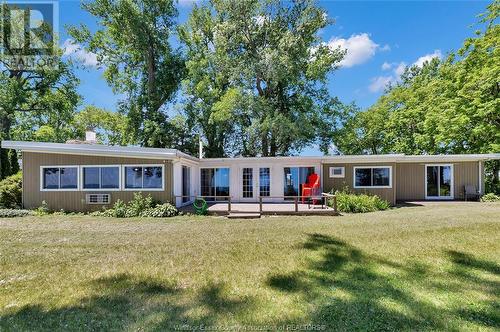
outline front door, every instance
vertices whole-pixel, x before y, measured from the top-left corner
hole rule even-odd
[[[426,165],[426,176],[425,199],[453,199],[453,165]]]

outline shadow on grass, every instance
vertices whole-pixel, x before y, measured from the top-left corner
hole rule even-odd
[[[191,301],[183,302],[184,291],[174,285],[170,285],[150,278],[141,278],[127,274],[120,274],[111,277],[101,278],[92,281],[90,286],[97,295],[81,299],[77,304],[54,309],[47,309],[37,305],[26,306],[12,314],[0,316],[0,331],[48,331],[89,330],[93,331],[124,330],[149,330],[168,331],[184,327],[190,328],[214,324],[216,319],[219,315],[236,314],[253,306],[253,298],[240,299],[228,296],[228,288],[224,283],[210,284],[203,288],[193,298],[188,296]],[[190,311],[197,308],[204,309],[202,314],[191,319]]]
[[[287,301],[296,301],[294,309],[306,310],[305,315],[293,320],[285,318],[264,322],[259,320],[268,304],[264,298],[236,295],[228,284],[221,282],[210,282],[196,290],[185,289],[175,284],[149,277],[121,274],[95,279],[88,286],[90,296],[81,299],[76,303],[56,308],[31,305],[15,309],[0,317],[0,331],[133,330],[163,330],[170,331],[179,328],[187,330],[202,326],[218,325],[218,322],[238,321],[243,324],[283,325],[312,323],[325,325],[328,330],[459,330],[463,322],[473,323],[477,327],[500,328],[499,304],[480,300],[461,300],[465,291],[470,291],[484,295],[500,295],[498,279],[498,264],[477,258],[467,253],[447,250],[444,254],[452,268],[447,271],[436,271],[428,265],[410,260],[403,265],[364,252],[341,240],[322,234],[308,234],[306,240],[298,249],[307,252],[307,262],[302,268],[285,274],[270,274],[265,282],[265,286],[277,291],[283,296],[291,295]],[[446,303],[442,305],[444,295]]]
[[[459,322],[454,326],[449,324],[449,319],[464,320],[487,327],[499,327],[498,304],[490,303],[482,303],[478,309],[464,308],[452,309],[435,306],[432,302],[413,293],[408,286],[421,284],[429,291],[435,290],[438,282],[443,281],[445,289],[440,291],[448,293],[455,291],[459,294],[466,288],[472,287],[469,283],[473,280],[480,287],[486,287],[487,291],[499,292],[498,285],[472,275],[454,275],[453,272],[442,274],[431,269],[428,265],[418,262],[412,262],[402,265],[364,253],[358,249],[340,240],[321,234],[308,234],[307,240],[301,248],[314,251],[306,268],[286,274],[272,274],[267,281],[268,286],[281,292],[299,294],[304,303],[316,303],[315,309],[306,319],[313,324],[323,324],[332,330],[414,330],[459,328]],[[481,270],[498,275],[498,265],[491,262],[479,260],[468,254],[448,251],[447,255],[454,267],[466,266],[476,271]],[[446,289],[448,278],[453,279],[461,287]],[[299,324],[304,322],[286,321],[282,324]]]

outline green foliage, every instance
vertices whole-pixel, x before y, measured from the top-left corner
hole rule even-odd
[[[146,217],[159,218],[172,217],[178,215],[178,211],[175,206],[169,203],[165,203],[163,204],[159,204],[154,207],[145,209],[145,210],[141,212],[140,217]]]
[[[97,134],[97,140],[102,143],[112,145],[126,145],[133,142],[128,132],[128,120],[126,116],[118,112],[113,112],[91,105],[86,107],[75,116],[75,128],[79,135],[79,136],[83,137],[86,130],[94,130]]]
[[[15,174],[0,181],[0,208],[5,208],[14,209],[22,207],[22,171]]]
[[[169,203],[160,204],[156,204],[150,195],[144,196],[140,193],[134,193],[134,198],[127,204],[119,199],[115,203],[111,209],[105,209],[105,210],[92,213],[95,216],[100,216],[120,218],[143,217],[155,217],[159,218],[166,217],[170,217],[178,215],[178,211],[174,206]]]
[[[134,197],[133,198],[127,205],[126,213],[126,217],[136,217],[141,216],[141,213],[148,209],[152,208],[154,206],[154,202],[152,197],[150,196],[152,195],[143,196],[142,193],[134,193]]]
[[[37,215],[41,216],[49,214],[52,212],[49,207],[46,201],[44,200],[43,199],[40,206],[34,210],[34,213]]]
[[[169,131],[170,126],[164,107],[174,97],[184,73],[184,63],[180,51],[173,49],[169,42],[171,34],[174,29],[177,11],[172,0],[95,0],[83,2],[82,8],[97,19],[99,28],[94,33],[85,25],[69,27],[69,34],[79,43],[83,44],[87,50],[95,53],[100,64],[104,65],[104,77],[115,92],[123,93],[127,96],[120,104],[120,108],[129,118],[127,131],[134,140],[146,146],[159,147],[175,147],[175,141],[170,140]]]
[[[384,95],[368,110],[347,112],[341,118],[341,130],[337,133],[335,143],[342,152],[347,154],[368,153],[386,153],[427,154],[450,153],[488,153],[500,151],[500,86],[498,82],[500,75],[500,50],[497,46],[500,42],[500,25],[494,23],[499,18],[498,1],[493,1],[479,23],[484,27],[483,31],[478,31],[476,37],[465,40],[462,49],[442,61],[434,59],[420,67],[414,66],[407,69],[398,82],[388,89]]]
[[[282,2],[277,0],[267,1],[245,0],[241,1],[219,0],[194,8],[187,23],[180,29],[179,34],[187,49],[187,75],[184,85],[188,99],[186,107],[188,119],[197,125],[207,143],[206,157],[220,157],[228,155],[261,156],[287,155],[314,142],[323,131],[330,126],[333,118],[330,110],[338,103],[331,98],[326,87],[327,76],[336,68],[344,53],[339,50],[330,48],[320,41],[319,32],[331,23],[323,9],[317,7],[313,1]],[[323,140],[332,140],[326,135],[322,135]]]
[[[335,192],[337,200],[337,207],[340,212],[351,213],[362,213],[378,211],[382,210],[386,210],[390,208],[390,204],[386,201],[375,195],[361,194],[357,194],[351,193],[346,190]],[[330,201],[329,204],[333,204]]]
[[[493,193],[489,193],[487,194],[482,196],[481,198],[481,202],[495,202],[500,201],[500,196]]]
[[[6,218],[21,217],[30,216],[34,215],[33,211],[28,210],[16,209],[0,209],[0,218]]]

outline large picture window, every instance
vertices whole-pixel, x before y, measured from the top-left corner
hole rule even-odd
[[[82,166],[82,184],[84,190],[105,190],[120,189],[120,166]]]
[[[164,186],[163,173],[163,165],[139,165],[137,166],[124,166],[124,173],[125,183],[124,188],[127,190],[163,190]]]
[[[41,190],[78,190],[78,166],[65,166],[63,167],[57,166],[55,167],[42,167],[41,172]]]
[[[392,167],[388,166],[378,166],[376,167],[354,167],[354,188],[392,188]]]

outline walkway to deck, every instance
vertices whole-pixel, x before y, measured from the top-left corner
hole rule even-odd
[[[334,211],[334,209],[326,206],[316,205],[300,204],[297,205],[297,211],[293,202],[288,203],[263,203],[261,215],[338,215],[338,213]],[[259,213],[260,208],[259,203],[231,203],[231,213]],[[209,204],[208,213],[214,215],[228,215],[228,203],[222,202]],[[194,213],[194,210],[191,204],[190,205],[180,208],[181,211]]]

